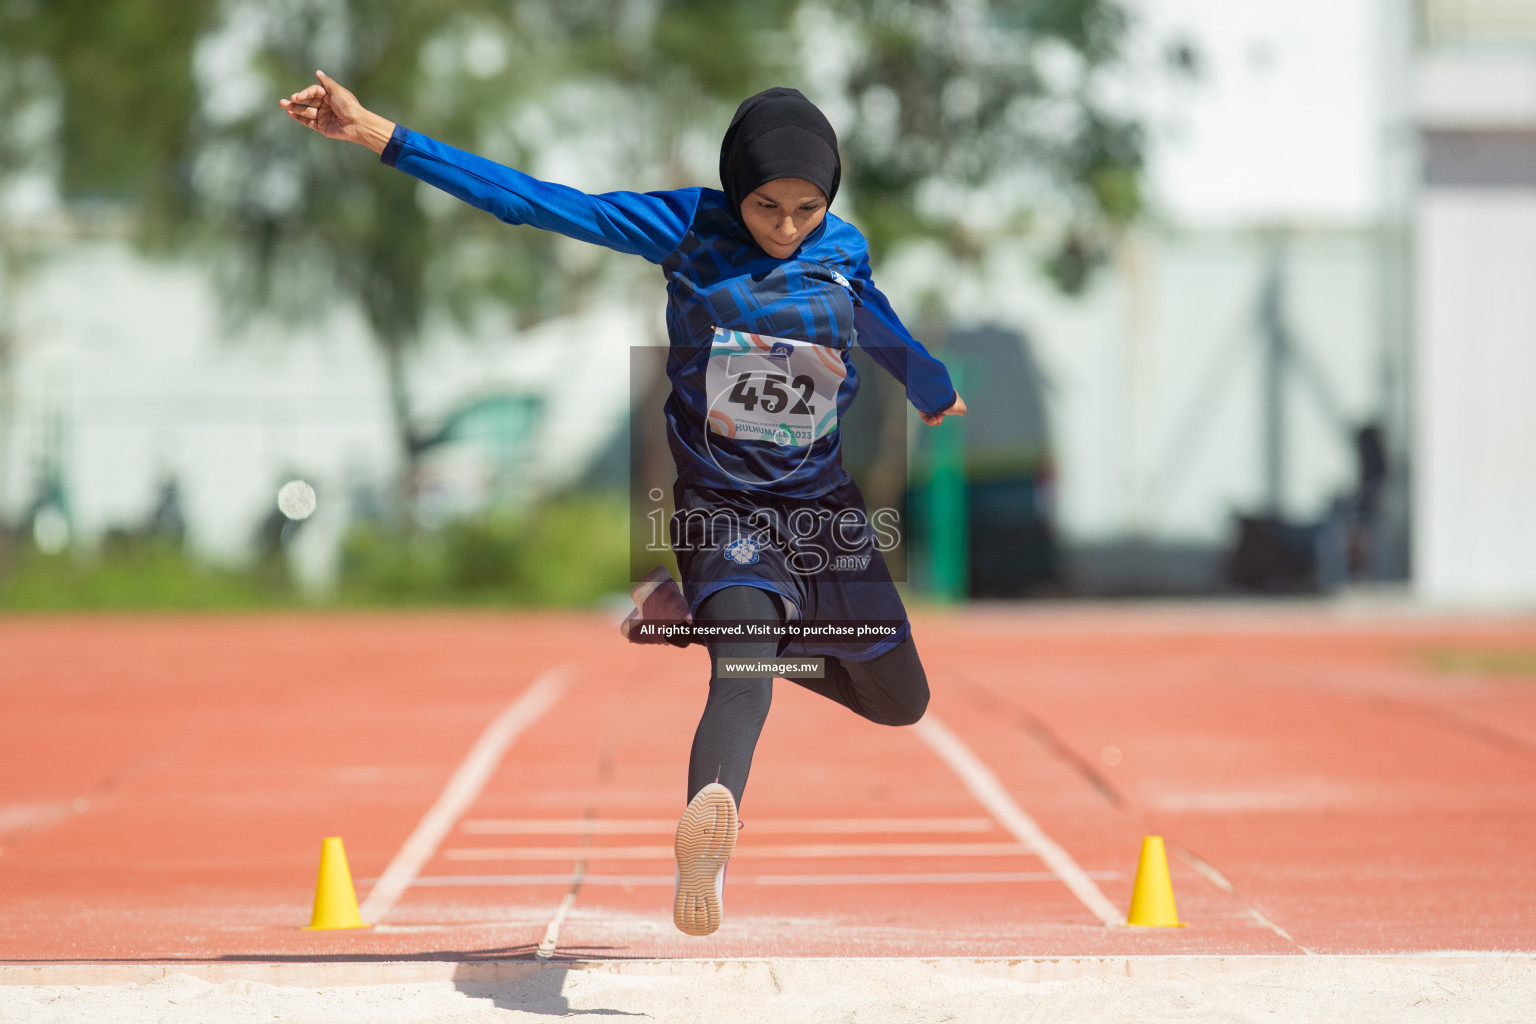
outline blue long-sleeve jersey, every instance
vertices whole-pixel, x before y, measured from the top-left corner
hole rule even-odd
[[[662,268],[667,282],[668,374],[673,388],[664,411],[680,484],[809,498],[828,493],[844,481],[837,424],[857,393],[859,381],[849,350],[855,339],[905,386],[909,401],[927,415],[953,405],[957,394],[944,367],[906,330],[872,279],[866,241],[856,228],[830,213],[790,258],[779,260],[764,253],[731,213],[722,191],[700,187],[653,193],[618,192],[594,195],[542,180],[397,126],[380,159],[511,224],[525,224],[642,257]]]

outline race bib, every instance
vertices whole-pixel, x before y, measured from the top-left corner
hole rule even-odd
[[[710,432],[742,440],[760,441],[787,446],[805,446],[831,433],[837,426],[837,394],[847,374],[839,352],[825,345],[716,328],[706,375],[706,390],[709,402],[707,417]]]

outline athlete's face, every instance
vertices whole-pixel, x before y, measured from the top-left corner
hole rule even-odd
[[[825,197],[819,188],[806,180],[795,178],[783,178],[770,181],[758,187],[743,200],[740,213],[755,242],[769,255],[778,259],[787,259],[823,221],[828,207]]]

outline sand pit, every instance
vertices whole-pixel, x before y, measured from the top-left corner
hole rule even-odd
[[[1475,953],[1378,957],[1152,957],[1033,960],[803,960],[522,963],[410,963],[157,965],[22,967],[0,968],[0,1019],[19,1024],[108,1021],[124,1024],[189,1024],[208,1021],[303,1024],[508,1024],[571,1016],[623,1016],[688,1024],[832,1021],[877,1024],[1064,1021],[1125,1022],[1405,1022],[1454,1020],[1474,1024],[1529,1020],[1536,998],[1536,955]]]

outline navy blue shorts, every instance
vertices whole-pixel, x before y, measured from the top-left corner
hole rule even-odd
[[[910,621],[879,549],[895,540],[898,523],[870,522],[860,493],[850,477],[840,488],[814,499],[794,499],[744,491],[675,485],[671,538],[690,612],[696,616],[700,603],[717,590],[736,585],[756,586],[779,595],[788,621],[803,630],[800,637],[784,637],[779,648],[782,656],[833,656],[852,661],[866,661],[894,648],[910,634]]]

